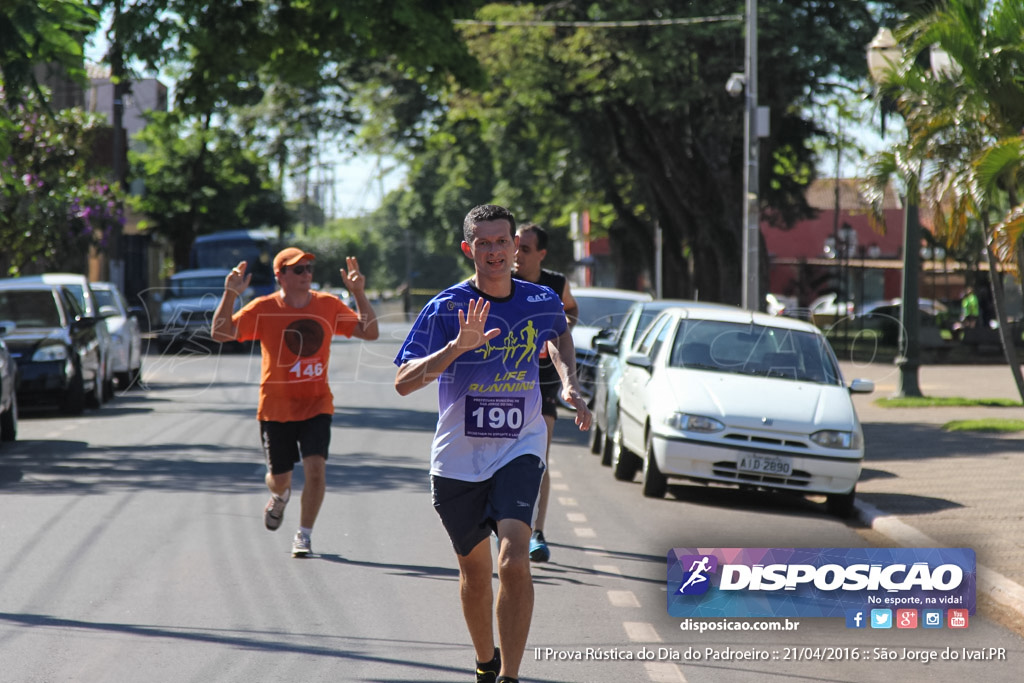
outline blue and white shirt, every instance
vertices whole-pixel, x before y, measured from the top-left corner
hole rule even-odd
[[[497,299],[484,294],[467,282],[450,287],[433,298],[420,313],[395,360],[396,365],[428,356],[440,350],[459,335],[458,310],[466,311],[470,301],[483,297],[491,303],[484,329],[500,328],[500,334],[485,344],[464,353],[439,377],[439,417],[431,452],[431,475],[467,481],[483,481],[521,454],[533,454],[545,460],[548,428],[541,414],[538,368],[539,352],[547,341],[558,337],[568,329],[560,297],[548,287],[513,279],[512,293],[508,298]]]

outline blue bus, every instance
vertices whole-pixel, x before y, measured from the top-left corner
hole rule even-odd
[[[269,230],[227,230],[199,236],[195,240],[190,251],[189,268],[233,268],[241,261],[247,261],[247,273],[252,274],[251,287],[256,297],[275,292],[276,284],[273,271],[273,258],[277,251],[279,243],[276,232]]]

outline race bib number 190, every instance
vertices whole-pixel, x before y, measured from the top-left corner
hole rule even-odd
[[[465,406],[465,435],[473,437],[502,438],[518,438],[524,419],[525,397],[485,397],[467,396]]]

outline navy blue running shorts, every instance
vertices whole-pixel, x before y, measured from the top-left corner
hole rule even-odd
[[[331,414],[321,414],[307,420],[290,422],[260,421],[261,439],[269,472],[276,475],[293,471],[295,465],[303,457],[311,455],[321,455],[326,459],[331,436],[330,429],[332,418]]]
[[[545,467],[540,457],[531,454],[518,457],[497,471],[491,479],[479,482],[470,482],[432,475],[430,478],[433,504],[452,542],[455,553],[466,557],[482,541],[496,531],[498,520],[517,519],[532,527],[535,518],[541,480]]]

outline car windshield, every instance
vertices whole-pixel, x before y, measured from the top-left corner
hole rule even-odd
[[[108,306],[112,307],[120,312],[121,308],[117,298],[113,290],[101,289],[94,288],[94,293],[96,297],[98,305],[101,307]]]
[[[224,276],[205,276],[176,279],[171,281],[168,293],[168,298],[200,298],[211,295],[219,298],[224,292]]]
[[[30,328],[35,327],[58,327],[62,326],[60,313],[51,290],[15,290],[13,291],[0,291],[0,320],[10,320],[15,322],[18,327]]]
[[[682,320],[676,335],[669,360],[669,366],[734,373],[757,375],[828,384],[841,384],[840,374],[826,341],[819,336],[809,332],[758,325],[705,320]]]
[[[579,310],[579,324],[599,328],[618,328],[631,306],[636,301],[603,297],[596,297],[576,294],[574,297],[578,304]]]

